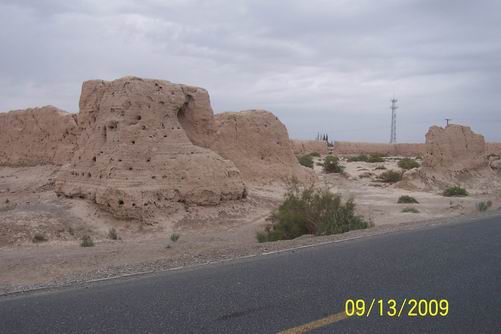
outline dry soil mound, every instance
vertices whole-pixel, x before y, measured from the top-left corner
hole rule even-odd
[[[233,161],[241,172],[244,179],[251,182],[264,183],[281,180],[294,176],[304,182],[311,181],[315,178],[313,172],[299,165],[293,151],[292,145],[286,128],[274,114],[261,110],[248,110],[250,111],[230,112],[216,114],[216,137],[211,148],[225,158]]]
[[[486,148],[486,144],[483,136],[475,133],[468,127],[459,125],[450,125],[445,128],[435,126],[431,127],[426,135],[426,151],[424,157],[424,166],[436,169],[444,169],[450,171],[470,170],[484,167],[488,164],[485,158]]]
[[[76,115],[65,112],[53,106],[45,106],[45,107],[14,111],[4,113],[0,113],[0,165],[7,166],[31,166],[49,164],[54,164],[59,165],[70,161],[76,146],[78,132],[76,120]]]
[[[165,81],[128,77],[113,81],[88,81],[83,84],[78,122],[82,132],[79,138],[77,150],[71,163],[65,166],[56,180],[56,191],[67,196],[77,196],[91,199],[103,208],[122,218],[142,218],[156,208],[172,208],[177,202],[205,205],[213,205],[225,200],[238,199],[245,195],[246,191],[238,170],[233,163],[207,149],[193,144],[205,145],[213,130],[213,117],[207,92],[203,89],[175,84]]]
[[[454,185],[460,185],[467,188],[472,193],[492,192],[499,188],[501,180],[494,167],[489,168],[489,161],[487,157],[486,144],[483,136],[475,133],[468,127],[459,125],[450,125],[445,128],[435,126],[431,127],[426,135],[426,151],[424,155],[423,168],[408,172],[404,175],[404,180],[400,183],[400,187],[411,189],[431,190],[442,189]]]

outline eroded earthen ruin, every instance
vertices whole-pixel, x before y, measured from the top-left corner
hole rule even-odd
[[[46,106],[44,107],[12,111],[5,113],[0,113],[0,166],[31,166],[49,164],[61,165],[69,161],[75,151],[78,135],[78,129],[75,114],[68,113],[52,106]]]
[[[93,200],[101,207],[122,218],[140,218],[156,209],[170,208],[176,203],[213,205],[225,200],[239,199],[245,196],[246,190],[239,171],[231,161],[224,159],[213,151],[195,144],[206,144],[212,133],[212,113],[207,92],[203,89],[157,80],[146,80],[130,77],[108,82],[96,80],[83,83],[78,122],[81,132],[77,149],[70,164],[63,167],[56,181],[56,192],[66,196],[87,198]]]
[[[300,166],[293,152],[293,148],[285,125],[272,113],[262,110],[248,110],[250,111],[230,112],[216,114],[216,132],[215,139],[211,146],[211,148],[225,158],[233,161],[240,171],[245,180],[252,182],[267,182],[281,180],[291,177],[295,177],[304,182],[311,181],[315,178],[312,171]]]
[[[292,140],[294,154],[299,155],[315,153],[318,153],[322,155],[325,155],[329,153],[329,148],[326,141],[318,140]]]
[[[484,167],[488,164],[485,157],[486,149],[486,144],[483,136],[475,133],[468,127],[454,124],[443,128],[436,126],[431,127],[426,135],[426,148],[424,158],[423,166],[438,169],[444,169],[450,171],[470,170]]]

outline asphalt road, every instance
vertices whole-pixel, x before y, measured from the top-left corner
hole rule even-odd
[[[400,232],[278,254],[174,272],[168,272],[131,279],[110,281],[85,287],[0,298],[0,333],[274,333],[322,319],[311,333],[501,333],[501,218],[486,218],[465,223],[443,225],[416,231]],[[447,299],[449,303],[448,317],[381,317],[376,314],[368,317],[351,317],[340,321],[335,314],[343,313],[345,300],[358,298],[371,299]]]

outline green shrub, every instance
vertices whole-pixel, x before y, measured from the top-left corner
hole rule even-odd
[[[403,169],[408,170],[415,168],[419,168],[420,166],[420,165],[416,160],[409,158],[404,158],[398,162],[398,166]]]
[[[321,156],[320,153],[316,152],[313,152],[309,154],[310,156],[315,157],[320,157]]]
[[[47,242],[48,240],[46,236],[44,234],[40,233],[35,233],[35,234],[32,239],[32,242],[35,243]]]
[[[367,162],[372,163],[381,163],[385,161],[383,155],[379,154],[372,154],[374,155],[369,155]]]
[[[339,159],[335,156],[328,155],[325,159],[323,164],[323,168],[325,173],[342,173],[344,169],[344,167],[340,165],[339,164]]]
[[[443,195],[443,196],[448,197],[461,197],[468,196],[468,192],[463,188],[459,186],[451,186],[444,190]]]
[[[293,239],[305,234],[324,235],[343,233],[351,230],[368,228],[368,224],[362,217],[355,214],[355,205],[353,200],[349,200],[343,203],[340,196],[327,190],[316,189],[312,186],[306,187],[300,185],[295,179],[289,183],[284,200],[277,210],[274,211],[271,216],[271,225],[267,226],[264,232],[258,232],[256,236],[258,242],[263,242],[289,239]]]
[[[313,157],[310,155],[304,155],[300,157],[299,156],[298,160],[301,165],[309,168],[313,168],[314,163],[313,161]]]
[[[399,198],[397,203],[399,204],[406,203],[406,204],[413,203],[419,203],[415,198],[407,195],[404,195]]]
[[[109,229],[107,237],[108,237],[108,239],[114,240],[118,240],[120,239],[117,232],[115,228],[110,228],[112,229]]]
[[[180,235],[176,233],[172,233],[170,237],[170,240],[173,242],[177,242],[180,237]]]
[[[384,165],[380,165],[376,167],[375,170],[386,170],[386,167]]]
[[[419,213],[419,210],[415,208],[411,207],[407,207],[403,209],[402,208],[402,213]]]
[[[257,231],[256,237],[258,242],[260,243],[267,242],[268,240],[268,236],[267,232],[259,231],[258,233]]]
[[[80,246],[83,247],[93,247],[95,245],[93,240],[92,240],[91,236],[87,235],[83,235],[85,236],[82,236]]]
[[[486,211],[492,206],[492,202],[490,200],[488,201],[482,201],[477,204],[477,209],[482,212]]]
[[[348,162],[367,162],[369,158],[366,154],[359,154],[361,155],[353,156],[352,156],[348,158]]]
[[[360,155],[349,157],[348,160],[350,162],[361,162],[376,163],[380,163],[385,161],[384,159],[384,155],[380,154],[374,154],[368,155],[364,154],[360,154]]]
[[[379,178],[382,182],[391,183],[395,183],[401,181],[402,177],[402,173],[398,171],[394,170],[387,170],[380,175]]]

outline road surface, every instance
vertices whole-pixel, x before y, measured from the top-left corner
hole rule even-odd
[[[0,298],[0,333],[276,333],[282,331],[291,333],[336,333],[501,333],[501,218],[484,218],[462,223],[446,224],[413,231],[399,232],[277,254],[190,269],[98,283],[89,286]],[[449,303],[449,314],[445,317],[380,317],[376,312],[368,317],[346,317],[344,311],[345,300],[360,299],[402,300],[406,298],[428,299],[446,299]]]

